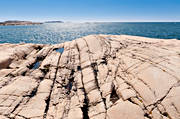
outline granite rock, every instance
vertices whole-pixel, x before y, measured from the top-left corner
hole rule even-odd
[[[121,35],[91,35],[64,43],[51,45],[33,44],[0,44],[0,118],[5,119],[121,119],[180,119],[180,114],[180,41],[173,39],[168,40],[162,39],[157,39],[133,36]]]

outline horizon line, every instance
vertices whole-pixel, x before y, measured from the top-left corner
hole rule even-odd
[[[52,20],[30,20],[26,19],[28,20],[22,19],[24,20],[14,19],[10,19],[8,20],[0,20],[0,22],[11,21],[26,21],[37,22],[44,23],[42,22],[53,21],[61,21],[65,23],[71,22],[74,23],[79,23],[94,22],[180,22],[180,20],[141,20],[143,21],[139,20],[106,20],[108,21],[102,20],[82,20],[84,21],[78,20],[80,21],[74,20],[56,20],[58,19]]]

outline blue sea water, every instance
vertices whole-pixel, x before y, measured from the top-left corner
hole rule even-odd
[[[129,23],[113,22],[99,23],[101,22],[97,23],[54,23],[38,25],[24,26],[0,26],[0,43],[35,43],[52,44],[59,43],[72,40],[84,36],[92,34],[105,34],[122,35],[120,34],[131,35],[141,36],[155,38],[172,39],[170,38],[180,39],[180,22],[160,22],[162,23],[155,22],[149,23],[151,22],[136,22]]]

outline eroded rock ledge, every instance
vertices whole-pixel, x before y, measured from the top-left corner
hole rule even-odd
[[[151,39],[147,38],[121,35],[120,36],[110,35],[93,35],[61,44],[52,45],[30,44],[0,44],[0,119],[41,119],[45,118],[50,119],[180,119],[180,41],[176,40]]]

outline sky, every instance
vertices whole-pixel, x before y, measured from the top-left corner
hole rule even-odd
[[[106,22],[110,21],[121,22],[133,22],[166,21],[170,22],[175,20],[175,22],[180,21],[180,0],[0,0],[0,21],[11,20],[22,20],[39,21],[43,21],[58,20],[74,22],[102,21]]]

